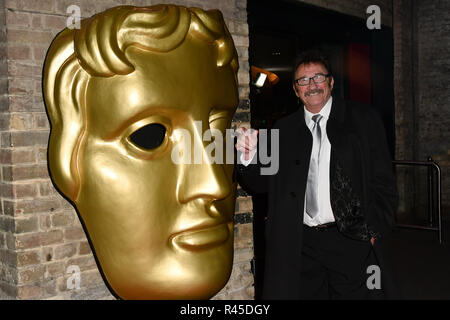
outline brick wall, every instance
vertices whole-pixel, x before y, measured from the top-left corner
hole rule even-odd
[[[4,5],[4,0],[0,0],[0,90],[0,196],[2,200],[0,206],[1,210],[0,221],[0,283],[13,283],[17,282],[17,273],[15,267],[15,256],[13,250],[8,249],[7,244],[7,234],[13,231],[13,219],[7,216],[8,208],[9,204],[2,201],[12,196],[12,186],[5,181],[3,171],[11,164],[11,154],[7,150],[8,135],[6,132],[9,128],[10,117],[9,114],[8,88],[7,81],[7,58],[6,53],[7,49],[6,40],[6,21]],[[5,294],[0,289],[0,298],[4,298]]]
[[[415,109],[414,82],[415,50],[416,52],[414,22],[414,11],[413,0],[400,0],[394,2],[393,13],[395,18],[393,23],[394,39],[394,82],[395,106],[396,110],[395,115],[396,141],[396,159],[401,160],[413,160],[415,156],[416,143],[415,138]],[[416,177],[414,174],[415,169],[403,166],[397,166],[397,176],[399,192],[399,208],[398,212],[400,220],[405,219],[410,215],[414,207],[414,188]]]
[[[98,1],[82,0],[0,0],[0,75],[1,187],[0,244],[0,297],[23,299],[113,299],[102,280],[79,220],[73,208],[54,188],[49,178],[46,159],[49,126],[43,102],[41,87],[42,67],[46,51],[55,35],[66,26],[67,7],[73,4],[80,6],[82,18],[87,17],[111,7],[124,4],[146,6],[162,3],[171,3],[208,9],[216,8],[221,10],[235,42],[239,56],[240,68],[238,77],[240,85],[239,90],[240,103],[237,118],[248,122],[249,69],[248,64],[248,33],[246,9],[246,0],[200,0],[184,1],[102,0]],[[250,264],[253,254],[251,200],[240,190],[236,205],[235,226],[235,251],[233,272],[228,285],[214,298],[219,299],[251,299],[253,295],[253,277],[250,270]],[[69,265],[78,265],[81,270],[81,290],[67,290],[66,285],[68,275],[66,271]]]
[[[450,182],[448,178],[450,170],[450,146],[448,142],[450,138],[450,94],[448,90],[450,86],[450,54],[448,50],[450,43],[450,19],[447,14],[450,8],[450,1],[426,1],[400,0],[394,2],[395,76],[396,128],[396,159],[426,161],[429,155],[441,166],[443,182],[442,189],[442,211],[445,218],[449,219],[450,195]],[[400,214],[409,215],[414,219],[425,219],[427,215],[427,191],[426,168],[405,168],[398,170],[400,196]]]
[[[449,177],[450,169],[450,78],[450,15],[450,1],[423,0],[417,3],[416,13],[417,25],[417,65],[416,116],[419,120],[416,125],[417,142],[416,159],[424,162],[429,154],[441,166],[443,179],[442,196],[443,213],[449,219],[450,199],[450,181]]]

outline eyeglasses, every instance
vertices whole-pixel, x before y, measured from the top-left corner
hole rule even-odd
[[[316,84],[325,82],[326,80],[330,75],[331,74],[324,74],[318,73],[320,74],[317,74],[312,77],[304,77],[296,79],[294,81],[297,85],[302,86],[306,86],[310,84],[310,82],[311,78],[314,82]]]

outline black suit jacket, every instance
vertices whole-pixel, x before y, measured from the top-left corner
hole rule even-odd
[[[330,181],[330,193],[333,211],[340,231],[352,238],[362,241],[369,241],[370,237],[375,235],[377,239],[374,247],[382,273],[382,286],[388,298],[398,298],[398,292],[393,280],[393,273],[386,245],[386,237],[394,225],[397,202],[396,184],[383,126],[378,114],[369,107],[334,98],[326,129],[331,146]],[[304,111],[301,109],[277,121],[272,129],[279,129],[279,169],[276,175],[264,176],[260,175],[260,165],[238,166],[238,178],[242,187],[250,192],[268,192],[268,208],[265,234],[266,240],[266,251],[263,299],[297,299],[299,295],[304,199],[312,144],[312,136],[304,121]],[[343,181],[345,185],[344,198],[339,198],[338,190]],[[341,206],[336,199],[346,202],[354,204]],[[356,199],[355,203],[345,199]]]

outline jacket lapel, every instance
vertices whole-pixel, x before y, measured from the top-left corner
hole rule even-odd
[[[339,159],[342,164],[349,163],[351,156],[350,147],[348,142],[349,132],[350,129],[345,124],[346,107],[345,102],[336,98],[333,98],[333,103],[331,109],[330,115],[327,124],[327,135],[331,145],[332,151],[332,162]]]
[[[358,155],[355,154],[359,148],[358,147],[359,141],[354,127],[351,120],[347,118],[351,115],[350,114],[344,101],[334,97],[329,119],[327,123],[327,135],[331,145],[331,166],[335,168],[336,161],[339,161],[343,169],[344,173],[348,175],[351,180],[355,178],[353,174],[357,172],[355,160]]]
[[[299,110],[295,120],[297,124],[295,127],[297,132],[294,136],[299,140],[296,141],[297,145],[300,141],[301,144],[296,152],[295,163],[298,167],[300,171],[300,181],[305,181],[306,186],[306,178],[308,174],[310,157],[312,148],[312,136],[310,131],[306,125],[304,115],[304,110],[302,106]]]
[[[359,139],[354,128],[352,119],[349,119],[350,114],[344,101],[333,98],[333,105],[327,125],[327,133],[331,146],[330,175],[330,194],[331,202],[336,221],[341,232],[352,238],[365,241],[371,238],[371,233],[365,221],[365,217],[361,207],[361,180],[360,173],[361,171],[359,157],[360,156]]]

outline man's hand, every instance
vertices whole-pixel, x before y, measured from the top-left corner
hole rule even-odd
[[[237,151],[243,152],[244,156],[244,160],[248,161],[253,158],[257,150],[257,144],[258,140],[257,136],[258,134],[258,130],[251,129],[247,129],[243,127],[239,127],[236,131],[239,135],[235,146]]]

